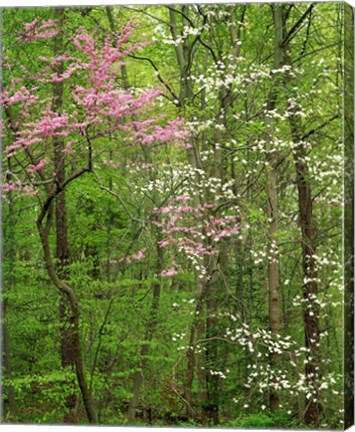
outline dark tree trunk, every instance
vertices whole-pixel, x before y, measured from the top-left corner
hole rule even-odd
[[[97,416],[91,393],[86,383],[79,331],[80,314],[76,295],[72,288],[65,282],[66,271],[69,255],[68,248],[65,191],[65,186],[85,173],[90,171],[92,162],[90,156],[87,167],[71,175],[70,179],[66,179],[63,150],[64,146],[63,140],[57,137],[53,139],[54,155],[55,183],[52,190],[47,188],[47,198],[43,204],[37,222],[37,226],[41,241],[48,273],[54,284],[59,291],[61,298],[60,312],[61,325],[61,347],[62,367],[70,366],[75,371],[89,423],[97,423]],[[59,32],[54,41],[54,50],[59,56],[64,48],[64,34],[63,36],[65,10],[61,8],[55,8],[55,17],[58,23]],[[52,110],[60,114],[63,108],[63,82],[53,83],[53,95]],[[56,245],[55,256],[59,261],[56,269],[53,263],[51,249],[49,243],[49,236],[53,223],[53,206],[55,206],[55,223]],[[74,392],[68,396],[67,403],[68,413],[63,420],[67,422],[72,422],[75,408],[75,396]],[[63,71],[64,67],[63,63],[59,62],[56,71],[60,75]]]
[[[296,145],[293,150],[293,156],[296,173],[296,182],[298,193],[298,202],[299,222],[301,230],[301,238],[303,261],[303,276],[305,280],[303,294],[305,302],[303,317],[305,337],[305,347],[309,352],[308,361],[305,365],[306,381],[313,392],[311,398],[306,400],[304,419],[306,424],[318,427],[321,410],[317,385],[321,376],[319,344],[320,340],[319,319],[319,308],[315,301],[318,291],[316,262],[314,257],[316,253],[316,236],[313,217],[313,201],[307,161],[307,153],[301,139],[303,135],[300,118],[297,114],[298,108],[291,105],[289,101],[293,94],[286,94],[288,111],[292,114],[288,116],[291,132],[292,140]],[[285,17],[283,11],[283,6],[273,6],[276,40],[276,64],[279,68],[285,65],[292,66],[291,50],[283,35],[287,34]],[[292,74],[286,73],[284,83],[291,89],[293,79]],[[308,10],[312,11],[312,5]],[[304,20],[308,13],[303,16]]]
[[[317,297],[318,289],[316,263],[314,257],[316,254],[316,235],[313,222],[313,204],[311,186],[308,180],[308,167],[305,161],[306,152],[303,146],[299,145],[297,150],[294,153],[294,158],[297,175],[297,181],[299,212],[299,217],[302,235],[303,274],[305,282],[303,296],[305,300],[304,316],[305,346],[309,351],[309,360],[305,366],[306,380],[314,390],[314,393],[309,401],[306,399],[305,420],[306,424],[312,424],[318,428],[321,408],[317,386],[321,375],[319,345],[320,340],[319,319],[319,309],[318,304],[314,301]]]
[[[56,287],[67,299],[68,307],[70,311],[68,337],[70,340],[74,359],[76,376],[83,399],[84,406],[86,411],[87,417],[90,423],[97,423],[97,417],[91,394],[86,383],[79,332],[79,324],[80,314],[77,299],[73,289],[60,278],[55,270],[51,256],[51,251],[49,243],[49,235],[52,223],[52,205],[57,193],[53,192],[48,197],[42,208],[41,212],[37,220],[37,226],[41,241],[48,274]],[[46,223],[43,222],[46,217]]]
[[[301,232],[302,258],[302,263],[304,282],[303,298],[305,299],[303,317],[304,323],[305,347],[309,353],[305,369],[306,381],[313,393],[310,399],[306,398],[306,402],[304,420],[307,425],[319,426],[319,419],[322,409],[319,399],[319,393],[318,386],[321,376],[320,341],[319,316],[319,307],[316,301],[318,292],[317,273],[317,268],[315,257],[317,252],[316,233],[314,226],[313,203],[311,184],[309,178],[309,170],[307,160],[307,151],[302,142],[302,127],[296,108],[288,105],[288,110],[292,113],[289,117],[292,139],[296,145],[293,151],[293,156],[296,173],[296,182],[298,193],[298,205],[299,221]],[[292,65],[291,53],[289,47],[285,46],[284,64]],[[292,76],[288,74],[286,80],[288,84],[292,84]]]
[[[58,265],[58,273],[63,281],[66,277],[67,271],[66,269],[69,261],[69,253],[67,232],[66,199],[64,189],[56,198],[55,207],[56,258]],[[66,296],[61,293],[59,310],[61,335],[61,364],[64,369],[69,370],[73,372],[75,370],[74,351],[72,331],[72,326],[70,310]],[[56,137],[53,139],[54,147],[54,167],[57,181],[61,183],[65,182],[64,143],[62,137]],[[59,55],[63,52],[64,48],[63,32],[64,26],[64,8],[55,8],[55,14],[60,32],[54,39],[54,51]],[[64,90],[63,81],[53,83],[53,101],[52,108],[53,112],[60,114],[63,108],[63,92]],[[64,416],[64,423],[76,423],[75,412],[76,398],[75,389],[73,388],[66,398],[66,412]],[[59,76],[64,72],[64,66],[63,62],[59,62],[55,71]]]

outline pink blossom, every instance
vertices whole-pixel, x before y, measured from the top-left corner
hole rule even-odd
[[[64,151],[63,149],[63,153],[69,154],[73,154],[74,152],[73,148],[72,150],[73,141],[68,141],[66,145]]]
[[[140,260],[144,257],[147,250],[146,248],[140,250],[135,254],[134,254],[127,256],[121,258],[117,260],[118,263],[127,262],[125,263],[129,264],[133,261],[131,260]]]
[[[11,96],[7,95],[9,94],[4,90],[2,96],[3,103],[10,106],[18,102],[20,102],[25,101],[27,104],[34,103],[38,100],[38,97],[34,95],[27,89],[23,86],[18,90],[18,91]],[[32,93],[35,89],[36,88],[32,88]]]
[[[39,21],[39,20],[40,19],[36,18],[30,23],[26,23],[25,22],[24,27],[26,31],[30,31],[34,29]]]
[[[47,39],[51,38],[55,36],[59,33],[59,29],[55,28],[56,24],[56,20],[51,20],[43,21],[41,25],[39,25],[39,19],[37,18],[30,23],[24,23],[24,31],[20,31],[20,36],[18,39],[24,42],[31,43],[37,40],[42,39]]]
[[[176,268],[173,265],[171,268],[167,270],[163,270],[162,272],[158,274],[158,276],[165,277],[173,276],[177,274]]]
[[[186,213],[193,212],[193,208],[191,207],[183,207],[179,210],[183,213]]]
[[[166,240],[159,242],[159,246],[163,248],[169,245],[169,242]]]
[[[25,195],[30,196],[34,196],[38,194],[38,190],[35,190],[30,187],[31,186],[26,185],[23,187],[23,191]]]
[[[211,218],[212,220],[212,224],[216,226],[217,225],[225,225],[226,223],[225,219],[221,218],[217,219]]]
[[[172,211],[172,207],[168,206],[166,207],[164,207],[160,209],[160,211],[162,214],[166,214]]]
[[[185,195],[183,195],[178,197],[177,196],[176,200],[182,203],[188,202],[187,201],[191,198]]]
[[[176,233],[183,233],[199,235],[199,232],[193,228],[189,227],[174,227],[169,230],[169,234]]]
[[[143,249],[139,251],[135,254],[131,255],[131,258],[136,260],[140,260],[144,257],[146,250],[146,248]]]
[[[33,173],[34,172],[40,171],[41,170],[46,166],[46,162],[43,160],[41,161],[37,164],[38,165],[32,166],[29,170],[29,172]]]
[[[20,185],[17,182],[13,183],[10,182],[2,184],[2,187],[3,191],[8,192],[14,191],[18,189]]]

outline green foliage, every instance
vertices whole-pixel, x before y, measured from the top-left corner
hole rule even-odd
[[[264,413],[244,414],[236,419],[226,424],[226,427],[239,428],[253,428],[257,429],[278,428],[295,429],[303,427],[299,423],[283,410],[279,410],[275,412]]]
[[[268,428],[276,426],[273,420],[270,416],[269,416],[265,414],[261,413],[257,414],[245,415],[242,416],[238,419],[228,424],[227,426],[231,427],[252,428]]]
[[[309,390],[303,374],[309,357],[305,351],[305,280],[303,258],[304,235],[299,206],[299,187],[306,184],[311,188],[312,222],[315,232],[320,341],[318,363],[322,372],[319,399],[323,409],[319,428],[337,428],[342,420],[343,285],[342,274],[343,151],[341,118],[342,60],[341,32],[343,5],[334,3],[316,4],[308,15],[308,4],[284,5],[285,31],[297,27],[289,42],[292,75],[274,71],[275,31],[270,4],[175,6],[176,30],[170,20],[174,10],[161,6],[116,7],[111,10],[117,32],[136,15],[132,42],[151,42],[121,64],[113,66],[121,90],[125,86],[124,69],[128,75],[129,90],[138,94],[149,88],[159,88],[164,94],[132,120],[155,117],[160,124],[183,116],[193,147],[188,149],[154,142],[150,145],[127,144],[123,129],[93,139],[94,171],[75,179],[65,188],[67,252],[65,263],[56,257],[59,235],[56,231],[55,201],[49,225],[49,246],[56,274],[75,292],[80,312],[79,333],[86,379],[101,425],[214,426],[214,404],[218,406],[218,426],[229,428],[310,428],[301,422]],[[61,295],[48,274],[36,221],[45,201],[46,185],[55,187],[52,176],[43,181],[28,173],[28,183],[36,178],[44,189],[34,196],[4,192],[4,317],[9,343],[5,353],[13,368],[4,367],[3,391],[5,420],[32,423],[61,423],[68,412],[68,397],[76,397],[75,417],[80,425],[88,422],[74,371],[62,366],[63,318],[60,311]],[[39,56],[53,57],[56,46],[43,38],[34,44],[20,44],[14,36],[23,23],[54,18],[52,8],[4,9],[3,48],[11,67],[3,71],[5,87],[28,70],[24,85],[28,90],[34,85],[51,106],[54,97],[47,84],[34,78],[43,65]],[[102,42],[112,27],[105,7],[65,9],[64,40],[72,55],[71,38],[83,27]],[[270,334],[271,313],[269,307],[270,264],[274,258],[279,268],[278,334]],[[270,174],[275,174],[277,205],[275,241],[279,244],[276,258],[271,256]],[[78,153],[63,155],[67,177],[85,164],[87,145],[79,133]],[[240,232],[216,240],[206,229],[213,218],[222,220],[213,227],[223,230],[223,218],[233,216]],[[25,158],[4,155],[4,176],[15,178],[27,163]],[[74,81],[63,81],[63,111],[72,112],[68,97],[83,78],[79,71]],[[266,408],[276,377],[283,406],[272,413]],[[216,250],[216,254],[185,253],[182,239]],[[305,176],[299,180],[300,163],[294,163],[298,137],[305,147]],[[37,144],[36,150],[53,163],[52,143]],[[16,140],[5,112],[5,148]],[[175,227],[197,229],[197,235],[168,232]],[[175,265],[177,273],[166,277],[158,275]],[[182,204],[177,220],[169,208]],[[128,418],[131,403],[136,403],[135,419]],[[15,398],[16,414],[10,412],[11,392]],[[17,119],[22,110],[14,104],[13,115]],[[177,204],[178,198],[190,195],[190,201]],[[291,104],[300,109],[292,118]],[[182,42],[174,42],[174,28]],[[143,256],[131,258],[144,249]],[[64,137],[64,145],[73,137]],[[298,127],[296,138],[293,123]]]

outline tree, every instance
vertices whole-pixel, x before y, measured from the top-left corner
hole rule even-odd
[[[41,22],[37,19],[25,25],[21,38],[26,43],[32,43],[38,40],[55,38],[58,55],[52,58],[41,57],[41,61],[47,65],[37,78],[41,83],[53,85],[52,107],[47,107],[41,110],[41,104],[46,102],[36,88],[27,90],[25,86],[15,89],[10,86],[3,91],[3,101],[7,118],[7,125],[13,134],[13,143],[5,149],[8,155],[24,158],[20,184],[24,191],[38,196],[40,209],[36,222],[42,245],[48,273],[53,283],[66,299],[67,305],[61,306],[64,319],[69,321],[62,337],[62,356],[63,366],[74,363],[77,378],[89,422],[94,423],[98,421],[93,399],[86,382],[80,337],[79,320],[80,314],[78,300],[74,290],[65,281],[64,265],[68,257],[68,248],[65,209],[65,192],[70,184],[85,174],[94,173],[92,141],[118,129],[130,132],[140,137],[143,143],[151,137],[145,135],[144,125],[152,122],[148,119],[142,122],[134,121],[124,124],[123,119],[135,116],[157,97],[160,91],[150,91],[136,98],[128,91],[117,89],[115,82],[115,72],[111,69],[117,62],[122,62],[123,56],[138,48],[138,43],[124,48],[131,34],[133,23],[128,24],[121,34],[114,34],[115,44],[111,47],[111,38],[107,38],[102,46],[98,47],[92,37],[84,29],[80,30],[72,43],[77,51],[77,57],[62,52],[63,44],[63,10],[58,8],[56,12],[57,21],[51,20]],[[84,71],[80,77],[83,85],[78,85],[72,88],[72,101],[67,106],[75,106],[75,110],[64,111],[63,102],[63,82],[77,75],[77,71]],[[59,273],[55,268],[49,240],[52,227],[53,213],[53,206],[56,201],[56,232],[57,236],[56,255],[61,265]],[[156,139],[164,132],[164,140],[179,137],[178,131],[171,122],[167,129],[156,125]],[[70,160],[68,155],[74,153],[73,146],[82,145],[82,141],[86,144],[77,151],[86,162],[82,167],[76,168],[74,160]],[[54,151],[53,168],[48,156],[48,143],[54,142]],[[13,107],[19,102],[23,111],[16,117]],[[63,137],[73,137],[64,148]],[[66,164],[70,167],[71,173],[65,178],[65,169]],[[13,80],[11,84],[15,87],[18,82]],[[65,311],[68,304],[70,312]],[[63,62],[68,62],[66,69]],[[84,61],[81,56],[87,57]]]

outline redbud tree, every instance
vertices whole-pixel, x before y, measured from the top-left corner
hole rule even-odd
[[[54,232],[55,205],[64,197],[65,191],[82,176],[91,176],[101,182],[96,170],[107,158],[106,139],[114,141],[116,148],[165,144],[181,147],[187,146],[188,135],[184,128],[182,119],[168,120],[161,116],[154,118],[150,117],[151,106],[162,93],[160,89],[149,89],[125,88],[119,78],[119,70],[124,66],[127,56],[147,45],[147,41],[132,39],[136,26],[133,19],[118,31],[105,35],[78,28],[67,36],[64,25],[64,11],[57,9],[55,19],[44,20],[36,18],[31,22],[23,24],[16,39],[24,55],[19,58],[33,57],[29,61],[22,63],[3,53],[4,84],[1,98],[4,112],[3,136],[4,142],[3,154],[5,171],[2,186],[2,195],[5,201],[15,194],[36,201],[37,211],[36,225],[43,250],[44,261],[50,278],[57,290],[65,296],[70,313],[70,334],[76,374],[88,419],[92,424],[98,421],[91,393],[86,382],[80,337],[80,305],[76,294],[56,265],[50,239]],[[144,249],[132,254],[133,259],[142,259]]]

